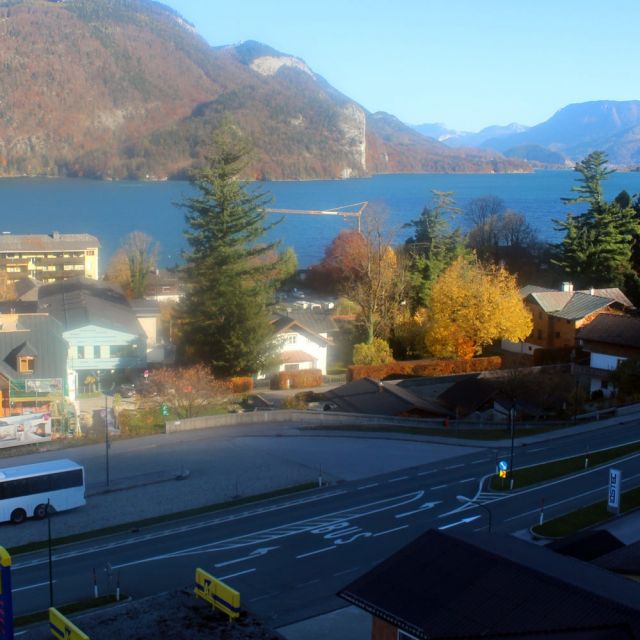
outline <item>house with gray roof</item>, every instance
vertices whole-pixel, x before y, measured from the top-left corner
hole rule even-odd
[[[27,422],[6,417],[27,414],[36,415],[61,409],[60,404],[66,395],[67,381],[67,359],[68,345],[63,336],[63,328],[57,320],[46,314],[1,314],[0,319],[0,447],[29,442],[31,433]],[[47,421],[50,436],[50,419],[30,425],[35,427]],[[34,437],[42,437],[47,434],[33,431]]]
[[[516,343],[504,340],[501,342],[504,350],[531,355],[538,348],[555,349],[561,348],[572,349],[576,346],[576,334],[579,329],[587,325],[601,314],[614,313],[620,314],[632,309],[633,305],[620,289],[611,288],[574,291],[571,283],[564,283],[561,290],[555,290],[533,286],[522,287],[520,293],[525,305],[531,313],[533,322],[532,332],[524,341]]]
[[[24,278],[35,278],[43,282],[54,282],[80,276],[98,280],[99,274],[99,252],[100,244],[96,237],[85,233],[73,234],[65,234],[55,231],[50,234],[15,235],[8,233],[0,233],[0,270],[7,272],[9,281],[12,283]]]
[[[147,337],[143,328],[128,300],[115,285],[86,278],[78,278],[42,286],[39,290],[39,310],[54,317],[63,326],[63,336],[69,344],[68,368],[75,372],[76,382],[80,389],[96,383],[104,388],[114,384],[117,379],[130,377],[131,373],[146,368]],[[70,393],[73,397],[73,388]]]

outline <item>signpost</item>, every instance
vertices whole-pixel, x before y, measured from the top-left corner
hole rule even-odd
[[[607,510],[612,513],[619,514],[620,512],[621,477],[621,471],[610,467],[609,472],[608,495]]]
[[[509,468],[509,464],[507,460],[502,460],[498,462],[498,474],[500,478],[506,478],[507,476],[507,472]]]
[[[167,417],[169,414],[169,407],[167,403],[162,403],[161,406],[161,414],[163,417]]]
[[[196,585],[194,591],[195,595],[208,602],[228,615],[230,619],[238,618],[240,610],[240,594],[236,591],[204,570],[197,567],[195,577]]]
[[[53,636],[59,640],[90,640],[89,636],[83,632],[55,608],[51,607],[49,610],[49,627]]]
[[[4,547],[0,547],[0,640],[13,640],[14,636],[13,621],[12,596],[11,579],[11,557]]]

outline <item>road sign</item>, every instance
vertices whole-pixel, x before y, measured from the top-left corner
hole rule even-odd
[[[13,621],[12,597],[11,578],[11,558],[8,552],[2,547],[0,547],[0,640],[13,640],[14,636]]]
[[[195,577],[196,585],[194,591],[195,595],[208,602],[228,615],[230,619],[239,618],[240,606],[240,594],[204,570],[197,567]]]
[[[610,467],[609,472],[608,497],[607,510],[613,513],[619,514],[620,510],[621,477],[621,471]]]
[[[165,417],[169,415],[169,407],[166,403],[162,403],[161,406],[161,415]]]
[[[53,636],[59,640],[90,640],[89,636],[82,631],[56,609],[52,607],[49,610],[49,627]]]
[[[148,379],[149,375],[149,371],[146,369],[145,368],[143,375],[145,379]]]
[[[499,477],[504,478],[507,476],[507,472],[509,468],[509,465],[507,460],[500,460],[498,463],[498,473]]]

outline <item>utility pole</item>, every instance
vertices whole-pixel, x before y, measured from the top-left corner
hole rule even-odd
[[[105,396],[105,407],[104,411],[105,419],[105,451],[106,473],[106,485],[108,489],[110,485],[109,453],[110,444],[109,439],[108,408],[107,403],[108,401],[106,393]]]
[[[509,410],[510,434],[511,438],[510,455],[509,469],[510,485],[510,489],[513,489],[514,482],[513,473],[514,446],[514,408],[512,404]]]
[[[51,509],[50,500],[47,500],[47,507],[46,505],[48,536],[48,558],[49,580],[49,591],[50,607],[54,607],[53,582],[53,574],[52,551],[52,545],[51,526],[50,521]]]

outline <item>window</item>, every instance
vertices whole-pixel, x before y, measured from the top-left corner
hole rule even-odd
[[[0,499],[6,499],[13,498],[69,488],[83,485],[83,473],[81,469],[76,469],[67,471],[36,476],[0,482]]]
[[[537,332],[537,339],[542,340],[544,336],[543,331],[539,329]]]
[[[77,348],[77,358],[80,359],[84,359],[85,357],[85,347],[82,345],[78,345]]]
[[[33,373],[35,364],[35,358],[31,356],[18,356],[18,372],[22,374]]]
[[[110,357],[115,358],[134,357],[136,355],[135,348],[131,345],[112,345],[109,347]]]
[[[285,338],[285,343],[288,344],[296,344],[297,342],[297,334],[287,334]]]
[[[285,364],[284,369],[286,371],[290,371],[299,370],[299,364]]]
[[[101,358],[101,350],[100,346],[96,345],[93,348],[94,353],[93,356],[96,360],[97,359]]]
[[[87,256],[94,256],[95,254],[95,250],[87,250],[86,253]]]

